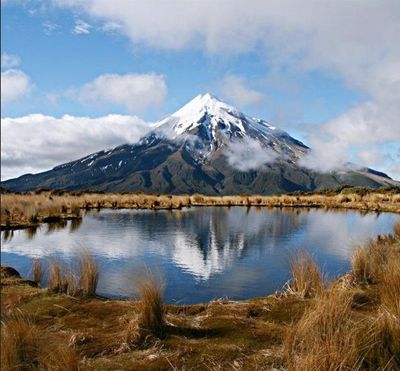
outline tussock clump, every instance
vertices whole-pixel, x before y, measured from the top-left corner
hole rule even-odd
[[[99,276],[99,268],[91,255],[86,252],[81,254],[79,261],[79,265],[80,279],[79,278],[80,287],[84,295],[90,296],[94,296],[96,292]]]
[[[392,257],[388,261],[383,270],[379,287],[379,293],[381,304],[378,310],[377,318],[372,319],[370,327],[375,340],[374,355],[373,359],[378,360],[377,364],[386,364],[390,365],[385,369],[400,369],[400,250],[394,250]]]
[[[55,339],[49,341],[48,337],[30,319],[19,312],[17,312],[3,322],[1,328],[1,365],[3,370],[65,370],[69,371],[78,370],[79,359],[74,350],[69,347],[65,343]]]
[[[400,239],[400,222],[397,222],[394,227],[393,232],[395,237],[399,239]]]
[[[354,319],[351,309],[352,301],[352,296],[345,292],[336,290],[325,294],[323,297],[318,298],[314,305],[307,310],[299,321],[288,334],[286,341],[286,348],[288,355],[288,370],[305,371],[325,370],[325,371],[348,370],[355,370],[360,369],[363,357],[363,349],[367,349],[368,344],[360,344],[360,340],[359,335],[364,328],[364,324]]]
[[[365,247],[357,247],[353,254],[351,262],[352,268],[352,275],[355,282],[365,284],[373,284],[379,282],[380,278],[384,273],[385,267],[392,254],[392,245],[394,241],[393,236],[389,235],[387,236],[380,236],[375,240],[369,240]]]
[[[392,257],[388,261],[386,265],[383,268],[381,276],[381,284],[379,288],[379,293],[381,301],[382,307],[384,310],[396,317],[400,320],[400,249],[397,251],[393,251]]]
[[[291,259],[291,273],[292,277],[288,284],[286,291],[288,293],[298,295],[304,298],[310,298],[320,294],[324,288],[323,278],[319,268],[312,256],[305,251],[301,251],[296,256]]]
[[[65,283],[63,275],[63,270],[60,264],[55,261],[51,261],[49,269],[49,274],[47,286],[50,291],[56,293],[61,293],[65,292]]]
[[[31,268],[33,281],[37,283],[38,284],[40,284],[41,281],[43,276],[43,270],[41,261],[38,259],[33,259],[31,263]]]
[[[140,303],[139,304],[139,316],[138,325],[140,329],[144,334],[153,335],[157,337],[163,337],[165,328],[165,308],[160,286],[153,278],[145,280],[139,284]]]
[[[50,271],[48,281],[48,289],[54,293],[64,293],[71,296],[77,296],[81,295],[86,296],[95,296],[99,277],[99,268],[92,256],[85,252],[83,252],[79,258],[79,274],[76,274],[72,268],[66,269],[60,264],[54,261],[51,262],[50,267]]]
[[[1,329],[1,365],[7,370],[24,370],[37,368],[39,363],[39,350],[37,344],[39,333],[39,329],[30,321],[19,313],[4,322]]]
[[[400,317],[392,314],[383,306],[378,309],[377,315],[368,318],[368,329],[366,334],[371,337],[373,346],[371,346],[364,360],[364,364],[368,366],[367,369],[376,370],[400,370]],[[365,336],[365,334],[361,334],[358,336]]]

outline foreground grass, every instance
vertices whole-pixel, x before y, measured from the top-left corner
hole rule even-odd
[[[366,211],[383,211],[400,213],[400,189],[396,188],[376,190],[361,188],[343,187],[335,190],[322,191],[318,193],[303,193],[299,192],[291,194],[276,196],[239,195],[235,196],[176,195],[156,195],[129,193],[125,194],[81,192],[75,193],[70,193],[59,191],[39,191],[31,193],[19,194],[5,193],[1,194],[1,229],[7,229],[29,227],[37,225],[42,222],[53,222],[68,219],[80,219],[84,210],[107,208],[169,209],[179,209],[183,207],[200,206],[291,207],[356,209]]]
[[[400,366],[400,222],[391,235],[380,236],[363,247],[365,253],[360,255],[356,249],[351,272],[330,283],[323,282],[321,273],[309,255],[301,254],[292,260],[292,278],[285,291],[270,296],[243,301],[218,300],[198,305],[165,305],[158,285],[152,280],[141,283],[139,301],[106,300],[98,297],[55,294],[51,290],[32,287],[32,281],[22,280],[12,270],[2,268],[1,310],[2,320],[2,369],[19,369],[112,370],[118,369],[151,370],[169,369],[174,370],[306,370],[398,370]],[[87,271],[91,281],[97,277],[95,268]],[[51,353],[44,345],[48,339],[52,343]]]

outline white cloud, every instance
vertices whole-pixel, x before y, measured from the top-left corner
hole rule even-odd
[[[113,147],[121,144],[135,142],[149,130],[149,125],[136,116],[118,115],[110,115],[98,118],[78,117],[66,115],[58,118],[41,114],[33,114],[17,118],[1,118],[1,157],[2,179],[18,176],[27,172],[37,172],[46,170],[62,163],[74,160],[100,150]]]
[[[48,36],[52,35],[54,31],[55,31],[61,27],[61,26],[55,23],[48,21],[46,21],[42,23],[42,28],[44,33]]]
[[[359,158],[360,163],[365,164],[370,167],[378,167],[382,165],[386,160],[384,155],[380,152],[378,150],[364,149],[360,150],[357,154],[358,159]]]
[[[232,167],[241,171],[247,171],[262,168],[265,164],[273,162],[278,156],[276,152],[271,149],[265,148],[258,141],[248,138],[242,141],[238,141],[231,143],[227,149],[225,154],[227,158],[228,162]]]
[[[222,95],[228,100],[232,102],[239,107],[249,106],[258,104],[262,102],[264,98],[263,94],[249,87],[247,81],[243,77],[235,75],[229,75],[225,76],[220,83],[220,87]]]
[[[1,103],[4,104],[14,101],[26,94],[31,88],[30,79],[23,71],[14,69],[9,69],[1,73]]]
[[[89,34],[92,27],[91,25],[86,22],[82,20],[79,19],[75,21],[75,23],[74,27],[72,31],[75,34]]]
[[[82,102],[89,103],[102,103],[106,102],[124,107],[131,111],[142,111],[150,107],[155,107],[159,106],[164,102],[167,92],[164,76],[155,74],[127,74],[123,75],[111,74],[104,74],[78,88],[73,91],[73,96],[77,92],[79,98]]]
[[[102,31],[112,33],[120,32],[122,28],[120,24],[115,22],[109,21],[111,22],[106,22],[101,28]]]
[[[15,55],[5,53],[1,53],[1,69],[8,69],[13,68],[19,65],[20,63],[21,62],[19,57]]]
[[[225,56],[231,53],[257,52],[265,57],[270,72],[292,76],[321,70],[329,76],[340,80],[349,87],[367,97],[365,102],[325,124],[310,137],[310,144],[320,147],[322,151],[314,148],[313,166],[328,168],[321,160],[338,163],[350,159],[344,155],[355,146],[380,145],[382,152],[386,143],[398,140],[396,133],[400,125],[393,117],[400,117],[394,107],[400,107],[400,49],[397,44],[400,33],[400,0],[363,1],[311,0],[306,1],[284,0],[249,0],[245,2],[238,0],[231,0],[223,3],[213,0],[195,1],[165,1],[149,0],[141,2],[126,0],[52,0],[60,6],[72,7],[76,11],[80,10],[105,22],[114,22],[121,26],[121,33],[125,33],[135,44],[145,44],[154,48],[171,49],[198,48],[212,54]],[[237,100],[248,95],[237,93]]]
[[[400,149],[400,103],[381,100],[362,103],[333,120],[314,127],[308,134],[308,143],[312,149],[309,155],[302,160],[302,165],[324,171],[339,169],[350,161],[358,165],[375,167],[379,170],[386,171],[392,174],[395,178],[399,179],[400,175],[398,171],[393,172],[393,164],[395,160],[389,155],[385,153],[388,146],[397,144]]]

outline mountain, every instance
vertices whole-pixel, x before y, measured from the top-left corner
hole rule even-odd
[[[27,191],[39,188],[77,190],[87,189],[118,192],[139,191],[158,193],[242,194],[272,194],[299,190],[303,191],[335,187],[345,184],[374,187],[399,185],[385,174],[369,169],[324,173],[320,173],[299,166],[298,161],[311,149],[284,131],[262,120],[246,115],[208,93],[196,97],[175,113],[152,126],[152,130],[136,144],[125,144],[109,150],[103,150],[78,160],[58,166],[48,171],[37,174],[27,174],[20,177],[2,182],[2,187],[14,191]]]

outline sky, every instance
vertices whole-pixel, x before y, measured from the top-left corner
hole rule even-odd
[[[31,172],[40,172],[99,150],[138,140],[149,128],[149,123],[164,119],[198,94],[209,92],[252,116],[262,118],[285,130],[313,149],[301,164],[322,171],[336,170],[348,162],[381,170],[400,180],[400,0],[219,0],[145,0],[1,0],[1,176],[2,180]]]

